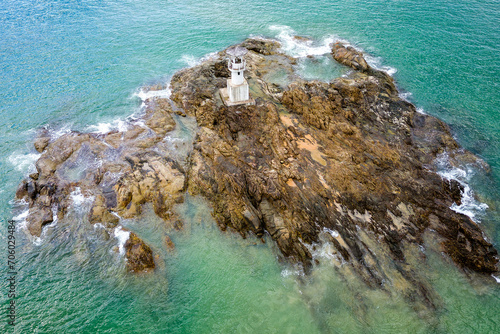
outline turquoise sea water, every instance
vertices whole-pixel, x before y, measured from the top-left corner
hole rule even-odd
[[[139,110],[140,100],[135,95],[143,85],[166,81],[173,73],[207,55],[254,35],[279,38],[290,53],[297,56],[323,49],[330,40],[341,38],[370,53],[372,62],[393,72],[401,91],[424,112],[446,120],[460,144],[484,159],[491,167],[491,172],[469,169],[445,171],[466,180],[487,210],[476,201],[461,209],[476,214],[491,241],[500,246],[500,88],[500,3],[496,1],[426,1],[422,0],[356,1],[257,1],[79,0],[3,0],[0,6],[0,203],[1,269],[5,272],[7,220],[13,217],[13,197],[19,181],[29,172],[37,155],[31,144],[38,128],[47,127],[55,134],[69,129],[87,131],[112,127]],[[268,333],[493,333],[500,329],[500,291],[494,281],[487,285],[470,281],[436,254],[429,253],[428,276],[443,303],[434,316],[421,319],[401,300],[361,288],[354,294],[330,267],[317,267],[310,277],[301,277],[296,269],[277,262],[274,246],[220,232],[212,222],[207,205],[199,198],[191,198],[176,209],[188,221],[186,231],[170,235],[176,246],[175,254],[166,253],[160,236],[167,233],[153,215],[123,223],[150,243],[160,256],[159,267],[153,275],[138,278],[124,273],[123,259],[113,250],[118,240],[100,238],[100,232],[85,224],[85,200],[70,211],[73,224],[60,223],[50,227],[42,241],[33,243],[22,231],[18,231],[18,314],[17,333],[128,333]],[[341,73],[326,56],[300,62],[303,77],[326,80]],[[7,283],[2,280],[0,328],[11,331],[5,318]],[[294,45],[289,37],[294,34],[311,37],[317,44],[308,47]]]

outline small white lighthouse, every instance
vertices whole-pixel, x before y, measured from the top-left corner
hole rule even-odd
[[[227,88],[220,90],[224,103],[229,106],[244,104],[252,104],[255,102],[250,97],[248,84],[244,76],[244,72],[246,68],[246,62],[244,58],[248,51],[245,47],[237,46],[229,49],[225,52],[230,56],[228,67],[231,72],[231,78],[227,80]]]

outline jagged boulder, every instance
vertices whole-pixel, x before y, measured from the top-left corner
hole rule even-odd
[[[340,63],[362,72],[367,72],[371,67],[367,63],[363,56],[363,54],[355,49],[351,46],[344,46],[342,43],[338,42],[334,44],[333,51],[333,55],[334,59]]]
[[[35,139],[34,145],[35,149],[40,153],[42,153],[48,145],[50,140],[50,138],[48,137],[41,137],[36,140]]]
[[[146,272],[151,271],[155,268],[155,264],[154,260],[153,253],[150,247],[145,244],[134,232],[130,232],[129,238],[126,242],[124,246],[125,250],[125,255],[127,259],[126,265],[129,271],[136,273]]]

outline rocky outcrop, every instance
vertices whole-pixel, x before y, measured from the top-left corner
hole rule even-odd
[[[46,136],[35,142],[35,148],[43,153],[36,163],[37,172],[21,183],[16,193],[16,197],[25,199],[30,207],[27,222],[28,231],[35,236],[40,237],[44,226],[51,223],[57,218],[63,219],[69,207],[73,205],[72,196],[76,192],[88,198],[94,198],[87,218],[90,224],[101,223],[110,235],[122,218],[130,218],[138,216],[144,203],[150,202],[160,217],[168,219],[171,206],[181,201],[185,188],[185,180],[184,171],[177,162],[169,158],[163,150],[162,139],[176,127],[171,104],[166,100],[148,100],[142,120],[144,124],[131,124],[128,130],[123,132],[114,131],[104,134],[86,134],[74,132],[65,135],[49,143]],[[151,249],[139,239],[137,235],[133,233],[126,247],[127,268],[137,273],[155,268]]]
[[[358,51],[354,48],[350,46],[344,46],[341,42],[336,42],[333,48],[333,56],[335,60],[342,64],[350,67],[358,71],[365,72],[371,71],[372,69],[367,63],[362,53]]]
[[[330,83],[298,80],[285,87],[275,87],[272,94],[264,76],[274,69],[288,68],[286,56],[279,61],[256,49],[248,55],[250,68],[249,83],[258,103],[254,106],[224,107],[216,96],[220,81],[210,62],[176,74],[172,80],[172,99],[189,114],[196,116],[201,126],[191,156],[191,165],[188,171],[188,190],[193,194],[201,194],[213,204],[213,214],[221,228],[235,230],[244,236],[250,233],[259,236],[268,232],[277,244],[283,256],[294,262],[310,264],[317,244],[326,241],[333,244],[338,263],[349,263],[354,271],[370,286],[383,288],[398,281],[399,292],[432,308],[434,302],[429,287],[408,264],[411,257],[418,256],[410,245],[422,244],[425,231],[435,231],[444,251],[462,268],[485,273],[497,272],[497,251],[483,236],[479,228],[470,218],[449,209],[454,203],[460,204],[462,188],[458,182],[443,180],[431,166],[438,154],[445,152],[458,158],[458,146],[445,125],[435,118],[417,113],[413,105],[401,99],[391,76],[370,67],[359,52],[352,48],[336,44],[332,51],[335,59],[355,70],[348,77],[335,79]],[[193,79],[201,89],[189,89]],[[421,253],[419,261],[424,261],[425,255]]]
[[[34,142],[34,146],[36,150],[40,153],[42,153],[48,145],[50,140],[50,138],[48,137],[40,137]]]
[[[352,69],[351,75],[326,82],[297,80],[284,87],[266,79],[284,71],[294,78],[294,59],[281,53],[278,42],[252,38],[241,44],[247,48],[248,80],[255,105],[226,107],[219,97],[218,89],[224,87],[229,76],[223,52],[197,66],[177,72],[170,81],[171,99],[153,98],[147,101],[143,126],[133,125],[126,132],[113,132],[102,135],[71,133],[48,144],[37,164],[38,175],[20,185],[17,196],[30,202],[29,230],[38,235],[43,225],[49,222],[48,208],[62,217],[69,203],[68,196],[77,187],[95,199],[89,215],[89,223],[100,222],[109,229],[119,224],[119,217],[130,218],[140,215],[142,204],[151,203],[156,214],[167,222],[176,221],[170,208],[183,200],[184,192],[204,196],[212,205],[214,218],[221,229],[235,231],[243,236],[269,234],[276,243],[284,259],[310,267],[318,244],[327,242],[332,245],[334,261],[339,269],[362,278],[370,286],[388,290],[395,289],[412,300],[433,308],[432,289],[409,263],[425,260],[425,254],[416,252],[414,246],[423,244],[424,233],[431,233],[441,244],[442,250],[461,268],[482,273],[497,272],[497,252],[470,218],[451,210],[451,205],[460,203],[462,187],[458,182],[444,180],[436,173],[433,163],[439,153],[447,152],[452,160],[464,155],[442,122],[430,116],[417,113],[414,106],[400,98],[393,79],[388,75],[369,66],[360,52],[337,42],[331,51],[336,60]],[[181,163],[165,148],[164,137],[176,128],[174,114],[195,117],[199,127],[189,157]],[[78,177],[70,177],[79,161],[100,162],[95,167],[77,171]],[[128,262],[137,261],[141,256],[127,250]],[[166,247],[173,248],[171,241],[165,240]],[[138,246],[142,253],[148,253],[144,246]]]
[[[153,253],[149,246],[146,245],[135,233],[131,232],[129,238],[126,242],[124,246],[126,252],[125,257],[126,255],[127,260],[126,264],[129,270],[133,272],[147,272],[155,268],[155,264],[153,258]]]

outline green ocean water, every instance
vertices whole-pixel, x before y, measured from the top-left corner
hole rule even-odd
[[[327,80],[344,73],[328,56],[321,56],[329,42],[341,38],[370,54],[371,63],[391,71],[404,95],[424,112],[446,120],[460,144],[482,158],[491,166],[490,172],[465,166],[455,171],[443,165],[443,175],[456,177],[467,183],[479,200],[471,199],[459,209],[472,215],[484,226],[486,237],[498,246],[500,241],[500,92],[498,82],[500,75],[500,3],[496,1],[355,1],[262,1],[58,0],[3,0],[0,6],[0,215],[0,265],[6,277],[7,220],[24,212],[13,200],[18,182],[29,173],[37,154],[31,143],[39,128],[48,128],[54,136],[68,130],[97,131],[118,127],[140,109],[141,101],[136,94],[143,85],[166,82],[177,70],[196,63],[202,57],[253,36],[278,38],[288,53],[301,58],[299,71],[304,78]],[[89,200],[77,195],[67,220],[51,225],[41,240],[30,240],[21,228],[17,233],[17,325],[13,328],[6,324],[7,282],[2,279],[0,328],[2,332],[35,333],[494,333],[500,331],[500,290],[494,279],[470,279],[428,248],[428,263],[421,268],[440,297],[441,305],[434,314],[420,318],[401,297],[387,295],[344,280],[325,261],[305,278],[297,268],[278,262],[274,245],[219,231],[210,216],[210,208],[199,198],[190,198],[176,209],[187,221],[185,231],[169,234],[176,245],[175,253],[167,253],[162,241],[167,230],[153,214],[122,223],[145,239],[160,257],[154,275],[134,276],[126,274],[123,259],[115,250],[119,242],[113,235],[107,241],[100,230],[85,223]],[[316,41],[310,45],[293,43],[292,35],[311,36]],[[312,53],[318,55],[315,61],[303,57]]]

